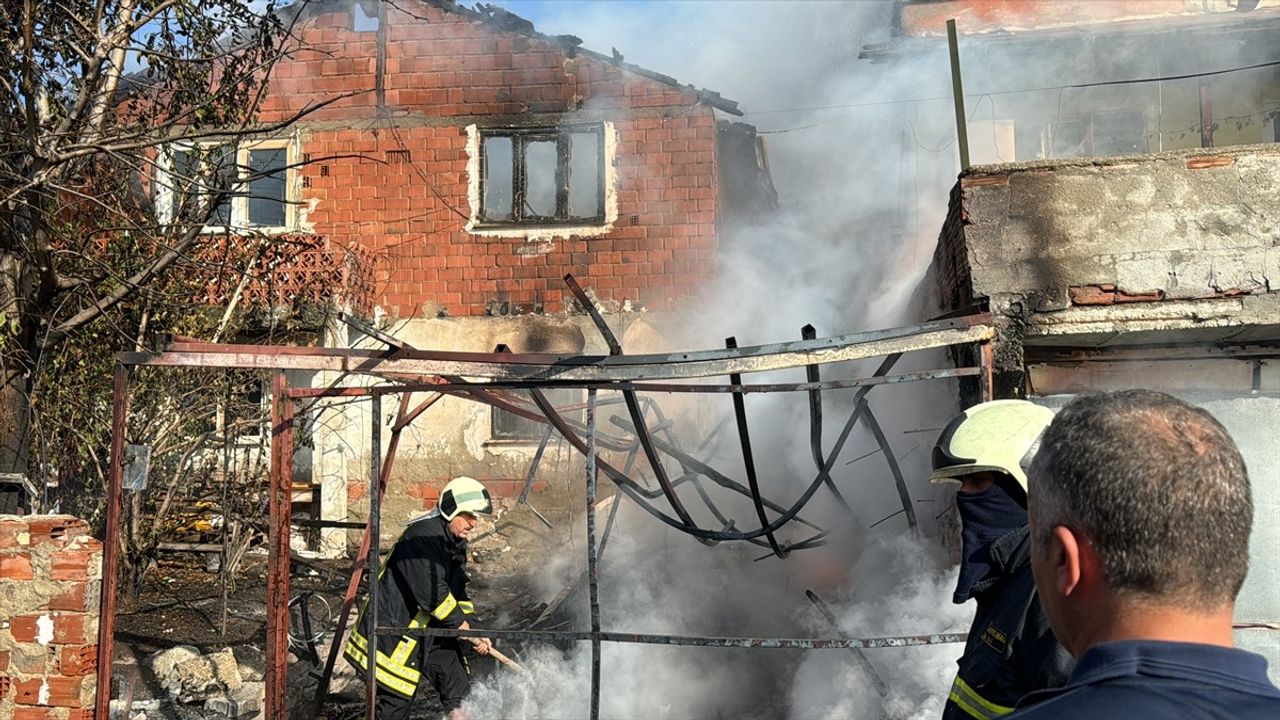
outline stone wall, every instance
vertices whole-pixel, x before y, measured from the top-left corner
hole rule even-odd
[[[0,716],[17,720],[91,720],[96,686],[98,615],[102,557],[102,543],[90,536],[86,522],[66,515],[20,516],[0,515]]]

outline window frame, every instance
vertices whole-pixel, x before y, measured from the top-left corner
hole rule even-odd
[[[606,124],[602,122],[583,122],[531,127],[478,127],[478,208],[473,229],[478,230],[496,230],[522,228],[541,228],[599,226],[608,223],[607,196],[607,167]],[[552,216],[525,215],[525,200],[528,186],[526,150],[529,143],[556,141],[556,210]],[[495,220],[487,218],[486,193],[488,182],[486,142],[489,138],[510,137],[512,161],[511,220]],[[571,216],[570,211],[570,188],[572,181],[572,135],[591,134],[596,137],[596,214],[591,216]]]
[[[173,163],[177,152],[189,152],[231,145],[235,145],[235,183],[230,196],[230,223],[226,225],[205,225],[200,229],[203,234],[225,234],[248,233],[279,234],[294,232],[298,224],[298,161],[300,154],[297,138],[277,138],[249,142],[225,141],[175,142],[162,146],[156,160],[156,210],[162,223],[171,224],[175,223],[176,193]],[[250,151],[285,149],[284,178],[284,226],[254,226],[249,224]]]
[[[490,406],[490,431],[488,443],[506,445],[520,445],[540,442],[547,426],[527,419],[496,406]],[[551,405],[558,408],[574,405],[583,405],[585,401],[585,391],[580,388],[550,388],[543,391]],[[510,415],[530,423],[532,428],[536,428],[536,432],[527,435],[498,430],[498,420],[503,414]],[[577,408],[560,413],[570,420],[582,421],[585,408]],[[559,393],[574,393],[573,402],[566,402],[567,397],[555,397]]]

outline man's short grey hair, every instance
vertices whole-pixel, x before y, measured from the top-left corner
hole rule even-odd
[[[1227,431],[1208,412],[1163,393],[1143,389],[1079,397],[1060,411],[1044,435],[1029,474],[1030,519],[1038,543],[1047,542],[1054,526],[1067,526],[1084,534],[1098,555],[1107,584],[1117,593],[1138,595],[1194,609],[1213,610],[1233,602],[1247,574],[1249,539],[1253,514],[1250,484],[1243,458]]]

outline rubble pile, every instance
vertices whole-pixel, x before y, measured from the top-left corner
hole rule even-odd
[[[263,717],[265,685],[261,669],[254,667],[251,657],[240,658],[229,648],[205,654],[193,646],[180,645],[155,653],[146,659],[146,665],[165,697],[142,701],[112,700],[111,716],[115,720],[156,720],[160,718],[191,716],[245,720]]]

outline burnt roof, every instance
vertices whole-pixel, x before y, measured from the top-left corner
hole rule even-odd
[[[563,48],[570,57],[580,54],[615,66],[635,75],[664,84],[695,95],[699,101],[719,110],[738,116],[744,115],[737,102],[723,97],[717,92],[681,83],[674,78],[624,61],[622,55],[615,50],[609,55],[582,47],[582,39],[573,35],[550,35],[538,31],[532,22],[497,5],[477,3],[473,9],[460,4],[454,0],[413,0],[418,3],[432,6],[490,26],[499,31],[511,32],[544,41]],[[357,2],[377,6],[372,0],[300,0],[292,5],[281,9],[281,13],[295,13],[301,18],[333,11],[336,6],[349,7]]]

